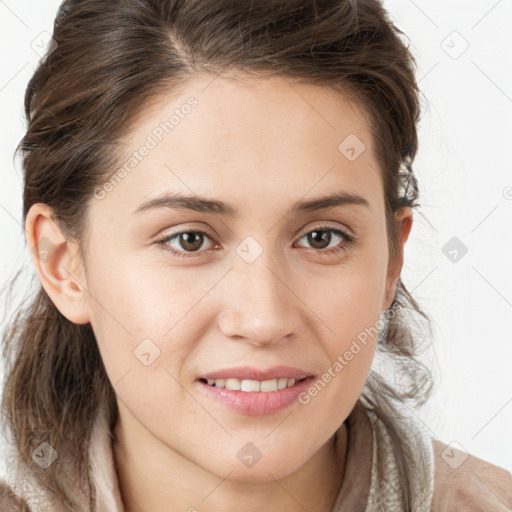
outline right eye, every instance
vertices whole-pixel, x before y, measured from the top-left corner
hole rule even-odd
[[[161,245],[163,249],[178,257],[195,257],[195,253],[205,252],[200,250],[204,243],[205,237],[211,240],[210,236],[203,230],[194,229],[192,230],[181,231],[169,236],[164,237],[156,242],[157,244]],[[174,248],[169,242],[175,242]],[[179,245],[182,247],[175,247]]]

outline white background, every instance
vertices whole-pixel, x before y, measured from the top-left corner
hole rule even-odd
[[[512,0],[480,0],[476,2],[445,0],[384,0],[393,20],[409,37],[411,49],[418,62],[418,78],[423,94],[423,114],[420,126],[420,149],[414,168],[420,182],[422,208],[415,212],[415,223],[406,248],[406,260],[402,276],[407,287],[433,319],[437,389],[429,405],[418,414],[435,436],[446,443],[457,442],[456,446],[512,471],[512,337],[510,331],[512,316],[512,170],[510,152],[512,140],[512,37]],[[53,21],[59,4],[58,0],[0,0],[0,32],[1,36],[0,99],[1,112],[0,161],[1,176],[0,201],[0,290],[19,266],[25,265],[26,283],[32,272],[21,226],[22,173],[18,162],[13,162],[13,152],[24,131],[22,112],[24,90],[39,58],[34,48],[42,31],[52,32]],[[454,263],[441,250],[452,237],[457,237],[469,250]]]

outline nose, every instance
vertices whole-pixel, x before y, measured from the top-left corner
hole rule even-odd
[[[305,307],[294,292],[289,272],[279,272],[275,266],[271,267],[268,260],[262,256],[254,262],[248,264],[243,261],[236,265],[229,274],[223,285],[222,293],[226,299],[222,301],[222,308],[218,316],[218,324],[221,331],[227,338],[242,340],[257,346],[262,346],[288,343],[295,338],[299,332],[304,332],[301,309]]]

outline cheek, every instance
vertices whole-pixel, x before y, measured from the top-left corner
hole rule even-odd
[[[328,360],[324,369],[324,383],[334,383],[327,385],[333,390],[342,390],[348,396],[357,396],[363,386],[371,366],[377,345],[382,309],[382,300],[385,289],[386,275],[386,253],[368,250],[364,254],[360,252],[349,259],[341,266],[333,267],[323,275],[317,274],[305,280],[300,293],[308,307],[316,313],[318,323],[317,331],[325,333],[321,338]]]
[[[386,281],[386,269],[385,260],[377,254],[360,254],[348,259],[341,265],[323,269],[314,275],[308,275],[299,293],[310,309],[315,312],[320,320],[325,324],[326,340],[330,340],[329,345],[333,349],[339,350],[349,340],[355,337],[361,332],[375,324],[381,315]]]
[[[136,378],[146,379],[164,368],[180,368],[193,347],[195,340],[200,338],[200,330],[204,321],[198,321],[198,312],[201,308],[194,309],[215,283],[214,276],[209,279],[193,279],[190,271],[174,270],[157,265],[143,265],[113,257],[97,263],[94,278],[90,285],[92,317],[91,322],[110,381],[115,383],[129,371],[134,375],[147,365],[148,369]]]
[[[356,272],[356,265],[350,269],[346,268],[327,281],[329,285],[322,294],[311,292],[308,298],[311,309],[317,312],[322,324],[321,331],[327,333],[320,339],[327,356],[325,364],[317,378],[299,400],[306,409],[313,425],[316,418],[325,417],[326,434],[333,430],[347,417],[360,394],[370,371],[378,341],[381,312],[381,294],[383,283],[379,271],[372,271],[362,264]]]
[[[337,287],[323,298],[324,311],[321,316],[329,327],[329,334],[324,337],[325,349],[329,362],[325,369],[324,380],[330,382],[338,381],[334,388],[343,388],[343,392],[349,396],[358,394],[365,380],[371,365],[378,339],[380,313],[379,302],[375,298],[379,291],[373,283],[367,283],[364,287],[360,280],[346,280],[342,286]]]

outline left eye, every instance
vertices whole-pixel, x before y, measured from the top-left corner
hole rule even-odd
[[[329,227],[318,227],[304,234],[300,240],[306,238],[308,242],[313,245],[312,249],[318,249],[320,252],[328,254],[336,253],[341,250],[345,249],[353,240],[353,238],[341,230]],[[341,238],[344,243],[342,247],[338,248],[339,242],[333,246],[330,245],[333,239],[333,233],[335,238]],[[327,249],[331,249],[332,247],[338,247],[337,248],[330,250],[324,250]],[[327,242],[327,246],[323,245]]]

